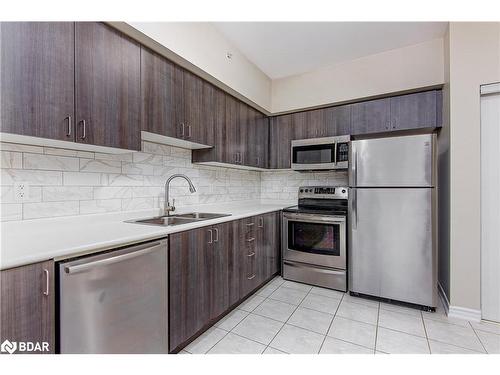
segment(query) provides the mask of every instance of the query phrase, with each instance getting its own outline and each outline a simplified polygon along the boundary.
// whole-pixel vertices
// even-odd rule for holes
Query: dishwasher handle
[[[150,244],[150,243],[130,248],[130,252],[120,255],[89,262],[87,263],[71,266],[66,266],[63,270],[68,274],[74,274],[87,271],[91,269],[96,267],[109,265],[117,263],[145,255],[157,250],[157,249],[161,243],[157,241],[156,243]]]

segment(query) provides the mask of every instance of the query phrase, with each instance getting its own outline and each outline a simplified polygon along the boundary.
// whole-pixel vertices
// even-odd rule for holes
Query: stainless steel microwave
[[[329,137],[308,139],[296,140],[292,140],[291,145],[291,169],[300,171],[321,170],[348,169],[349,148],[350,136],[345,134],[345,136]]]

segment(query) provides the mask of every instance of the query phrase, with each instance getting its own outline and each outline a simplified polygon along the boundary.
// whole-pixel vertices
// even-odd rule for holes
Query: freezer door
[[[349,287],[350,291],[421,305],[435,307],[437,302],[436,262],[434,217],[435,207],[435,188],[352,189],[349,196],[350,204],[349,226],[350,230],[348,260]]]
[[[168,294],[167,241],[161,240],[59,264],[60,291],[60,353],[168,353]]]
[[[382,138],[352,141],[350,149],[350,158],[349,181],[351,187],[429,187],[434,186],[435,178],[434,161],[435,155],[435,134],[424,134],[420,135]]]

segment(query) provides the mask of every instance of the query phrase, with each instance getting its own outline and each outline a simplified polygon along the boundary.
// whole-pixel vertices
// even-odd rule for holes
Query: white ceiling
[[[429,40],[442,37],[446,31],[447,23],[443,22],[215,22],[215,27],[220,31],[251,61],[272,79],[280,78],[310,71],[321,67],[335,64],[365,56],[418,43]]]

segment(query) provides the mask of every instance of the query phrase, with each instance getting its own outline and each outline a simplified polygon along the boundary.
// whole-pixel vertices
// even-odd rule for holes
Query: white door
[[[481,86],[481,297],[482,319],[500,322],[500,84]]]

